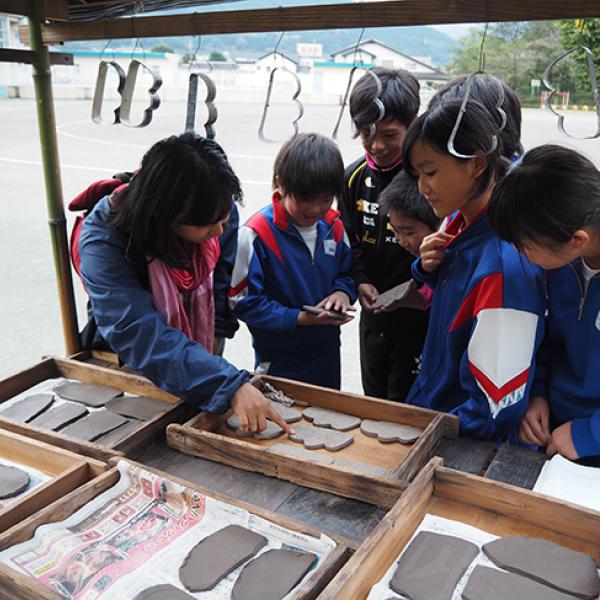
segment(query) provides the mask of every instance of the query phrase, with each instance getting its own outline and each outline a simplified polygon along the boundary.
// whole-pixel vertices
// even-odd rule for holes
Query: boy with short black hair
[[[274,167],[272,204],[253,215],[239,231],[237,254],[229,293],[231,306],[236,316],[247,323],[253,337],[256,371],[338,389],[341,381],[340,348],[340,325],[350,321],[352,316],[334,316],[329,310],[348,313],[356,299],[355,285],[350,274],[352,260],[349,241],[338,212],[331,208],[334,199],[340,197],[343,189],[343,163],[339,150],[333,142],[318,134],[299,134],[284,144],[277,155]],[[318,316],[303,309],[306,304],[327,309]]]
[[[366,155],[346,168],[343,200],[340,207],[345,226],[351,242],[353,263],[352,274],[356,284],[362,308],[360,320],[360,348],[362,381],[364,390],[367,395],[399,401],[404,401],[413,382],[427,327],[427,316],[421,311],[405,308],[390,312],[374,312],[373,304],[381,293],[411,279],[411,264],[414,258],[396,240],[386,214],[379,205],[379,195],[402,169],[402,149],[405,133],[417,115],[420,103],[418,82],[408,71],[376,67],[357,82],[350,96],[350,113]],[[378,80],[382,86],[378,95]]]

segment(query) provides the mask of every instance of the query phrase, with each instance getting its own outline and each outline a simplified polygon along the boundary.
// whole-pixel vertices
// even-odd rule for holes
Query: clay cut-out
[[[26,397],[16,402],[11,406],[1,411],[0,416],[24,423],[28,422],[40,415],[53,403],[54,399],[53,395],[48,393],[41,393]]]
[[[501,568],[527,577],[560,591],[585,599],[595,599],[600,593],[600,579],[597,572],[597,566],[594,559],[586,553],[575,551],[539,538],[520,536],[510,536],[495,540],[484,545],[482,549],[489,559]]]
[[[205,538],[190,551],[181,566],[179,572],[180,580],[189,591],[198,592],[209,590],[239,566],[254,555],[267,544],[267,539],[261,535],[238,525],[229,525]]]
[[[304,409],[303,414],[304,418],[312,422],[314,426],[321,427],[330,428],[341,431],[346,431],[358,427],[361,423],[361,418],[325,408],[314,406]]]
[[[397,302],[406,298],[411,290],[412,281],[407,281],[384,292],[378,296],[371,306],[375,309],[387,308]]]
[[[244,566],[232,590],[231,600],[282,600],[303,578],[310,569],[317,558],[314,554],[282,549],[276,549],[267,551]]]
[[[61,430],[61,433],[70,436],[88,441],[93,441],[105,434],[119,427],[129,420],[119,415],[114,414],[104,410],[100,410],[91,413],[83,418],[78,420]]]
[[[289,439],[295,442],[303,443],[306,448],[314,450],[324,448],[330,451],[338,451],[351,444],[354,440],[353,436],[347,433],[330,429],[320,428],[309,425],[298,424],[294,426],[295,434],[289,434]]]
[[[491,568],[479,565],[473,571],[462,594],[462,600],[576,600],[575,596],[565,594],[529,579],[513,573],[508,573]]]
[[[266,422],[266,429],[260,432],[255,433],[251,432],[244,432],[240,431],[240,425],[239,418],[235,415],[231,415],[226,422],[227,427],[235,432],[239,437],[253,437],[260,440],[264,440],[273,439],[283,434],[283,429],[274,422],[267,419]]]
[[[122,391],[110,387],[92,384],[66,381],[55,387],[53,391],[62,398],[84,404],[93,408],[99,408],[104,406],[108,401],[117,396],[121,395]]]
[[[114,413],[140,420],[148,420],[169,409],[169,404],[151,397],[135,396],[119,396],[109,400],[106,405],[106,409]]]
[[[51,430],[58,430],[63,427],[72,423],[88,414],[88,410],[83,406],[79,404],[69,402],[65,402],[44,412],[30,421],[30,425]]]
[[[30,480],[28,473],[18,468],[4,465],[0,465],[0,499],[4,499],[12,497],[22,492],[28,487]]]
[[[272,407],[286,423],[293,423],[298,421],[302,419],[302,413],[298,410],[285,405],[281,403],[276,401],[270,400]]]
[[[170,584],[158,584],[160,585],[153,586],[144,590],[135,596],[134,600],[193,600],[194,597],[179,589]]]
[[[387,443],[398,442],[404,444],[409,444],[417,440],[423,432],[422,429],[408,425],[393,422],[364,419],[361,425],[361,432],[365,435],[376,438],[383,443]]]
[[[451,600],[453,592],[458,582],[469,566],[479,553],[479,549],[477,545],[456,537],[425,531],[420,531],[403,553],[398,562],[398,566],[389,585],[391,590],[412,600]]]

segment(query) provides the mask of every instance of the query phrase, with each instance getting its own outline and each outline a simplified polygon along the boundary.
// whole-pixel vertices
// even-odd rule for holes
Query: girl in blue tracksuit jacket
[[[573,150],[548,144],[527,152],[520,164],[516,165],[496,189],[490,207],[490,221],[501,237],[511,242],[522,251],[527,258],[547,269],[548,291],[548,315],[546,336],[537,358],[537,370],[529,409],[521,423],[519,433],[522,440],[528,443],[546,447],[548,455],[560,454],[570,459],[581,459],[598,466],[600,453],[600,173],[590,161]]]
[[[248,383],[249,373],[237,369],[222,358],[212,355],[209,342],[215,327],[211,298],[212,272],[219,248],[214,238],[222,234],[235,196],[240,193],[240,184],[220,146],[215,142],[188,132],[158,142],[145,154],[139,171],[127,186],[100,200],[83,222],[79,243],[81,276],[90,299],[93,316],[101,335],[126,365],[144,375],[162,389],[179,397],[199,409],[214,413],[224,413],[231,408],[246,432],[264,430],[267,416],[290,431],[261,393]]]
[[[284,144],[275,159],[272,203],[251,217],[238,233],[238,248],[231,281],[230,302],[235,316],[246,322],[253,336],[256,371],[338,389],[340,385],[340,325],[349,321],[352,317],[337,319],[327,312],[316,315],[301,309],[306,304],[344,312],[349,311],[356,298],[355,286],[350,275],[351,257],[349,242],[338,212],[331,208],[334,199],[342,193],[344,172],[342,158],[334,143],[318,134],[299,134]]]
[[[425,238],[420,249],[420,258],[413,264],[413,276],[434,289],[428,333],[426,338],[420,372],[407,399],[408,403],[456,414],[460,419],[461,433],[485,439],[504,440],[513,434],[526,410],[534,373],[533,359],[543,333],[544,290],[541,270],[531,265],[509,244],[500,240],[489,225],[486,212],[494,184],[504,168],[496,119],[477,101],[468,101],[463,112],[460,99],[445,99],[419,117],[408,130],[404,145],[406,169],[418,177],[419,188],[439,218],[451,217],[443,229]]]

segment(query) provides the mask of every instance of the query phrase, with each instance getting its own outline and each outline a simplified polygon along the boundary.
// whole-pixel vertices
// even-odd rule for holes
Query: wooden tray
[[[270,440],[257,440],[253,438],[240,438],[225,426],[226,415],[220,416],[201,413],[183,425],[173,424],[167,428],[167,441],[170,446],[185,453],[291,481],[298,484],[386,507],[392,506],[409,482],[426,462],[443,436],[454,437],[458,434],[458,421],[456,417],[398,403],[346,393],[271,376],[256,376],[251,382],[262,390],[262,382],[267,382],[288,395],[312,405],[340,411],[360,417],[408,424],[423,428],[424,432],[413,445],[383,444],[375,439],[361,434],[359,429],[352,430],[355,440],[351,445],[337,452],[314,450],[315,461],[266,451],[275,444],[286,444],[303,449],[303,445],[290,441],[284,436]],[[318,455],[326,455],[331,458],[357,462],[393,470],[389,475],[378,474],[343,465],[329,465],[318,462]]]
[[[119,481],[119,471],[114,467],[99,477],[83,486],[78,490],[70,493],[0,535],[0,551],[29,539],[40,525],[64,520],[94,498]],[[320,537],[320,532],[291,519],[279,515],[254,505],[237,500],[177,477],[132,461],[127,462],[208,496],[241,508],[281,526],[314,537]],[[344,540],[330,536],[337,544],[325,561],[292,596],[292,600],[314,600],[347,560],[351,553],[349,544]],[[0,596],[16,600],[62,600],[62,596],[28,577],[0,563]],[[10,592],[5,597],[4,592]]]
[[[83,362],[87,364],[103,367],[130,374],[137,374],[134,370],[125,365],[120,363],[118,355],[110,351],[98,350],[84,350],[67,357],[68,359]]]
[[[54,447],[34,439],[7,431],[0,431],[0,458],[28,467],[33,468],[51,477],[48,481],[39,485],[26,494],[11,502],[0,510],[0,532],[4,531],[46,506],[101,474],[107,469],[107,465],[102,462],[75,454],[67,450]]]
[[[3,402],[47,379],[63,377],[83,382],[110,386],[132,394],[148,396],[170,403],[171,409],[144,422],[128,436],[110,446],[85,441],[53,431],[18,422],[0,415],[0,428],[18,433],[82,454],[103,460],[131,453],[144,446],[152,439],[161,435],[168,423],[189,418],[191,411],[189,407],[175,397],[159,389],[147,379],[140,376],[119,372],[113,369],[57,357],[50,357],[30,368],[0,382],[0,410]]]
[[[322,593],[318,600],[346,599],[365,600],[371,589],[384,575],[410,539],[424,516],[428,513],[463,522],[498,536],[523,535],[543,538],[572,549],[589,553],[600,565],[600,513],[516,487],[442,467],[442,458],[433,458],[413,481],[396,504],[361,545],[353,556]]]

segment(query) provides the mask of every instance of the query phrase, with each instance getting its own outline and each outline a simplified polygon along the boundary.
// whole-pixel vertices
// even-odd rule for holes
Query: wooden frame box
[[[86,363],[92,365],[108,368],[120,372],[131,374],[136,374],[136,372],[125,365],[120,364],[118,355],[110,351],[98,350],[84,350],[68,356],[68,359]]]
[[[115,484],[119,479],[119,471],[114,466],[104,474],[53,503],[0,535],[0,551],[30,539],[40,525],[64,520],[100,494]],[[231,498],[185,480],[130,460],[124,459],[131,464],[158,475],[208,496],[241,508],[281,526],[317,538],[321,533],[312,528],[254,505]],[[336,542],[336,546],[322,564],[292,596],[292,600],[314,600],[348,559],[351,552],[349,544],[344,540],[330,536]],[[3,564],[0,564],[0,591],[9,593],[10,600],[30,600],[34,598],[41,600],[61,600],[63,596]]]
[[[152,397],[164,401],[171,406],[168,410],[144,422],[128,436],[110,446],[106,446],[81,440],[53,431],[18,422],[5,417],[0,412],[0,428],[22,434],[72,451],[103,460],[107,460],[114,456],[121,456],[134,452],[162,433],[168,423],[178,420],[182,421],[189,417],[191,411],[189,407],[175,397],[159,389],[146,378],[136,375],[120,372],[110,368],[87,364],[83,362],[55,357],[50,357],[35,365],[0,382],[0,410],[3,402],[47,379],[63,377],[83,382],[111,386],[128,393]]]
[[[364,435],[357,429],[351,431],[355,438],[354,443],[340,451],[314,450],[315,460],[268,451],[271,445],[285,443],[299,449],[304,447],[283,437],[267,440],[239,437],[225,426],[225,417],[201,413],[183,425],[173,424],[167,428],[167,441],[170,446],[182,452],[247,470],[281,478],[309,487],[387,507],[392,506],[409,482],[426,462],[443,436],[456,437],[458,433],[458,419],[453,416],[389,401],[366,397],[271,376],[256,376],[251,382],[261,389],[265,381],[286,394],[311,405],[332,409],[363,418],[391,421],[421,427],[425,431],[413,445],[385,444]],[[391,474],[383,474],[346,465],[324,464],[318,460],[323,455],[356,463],[362,462],[371,467],[385,467]]]
[[[371,589],[384,575],[411,538],[424,516],[429,513],[468,524],[498,536],[519,535],[539,537],[572,549],[590,554],[600,565],[600,513],[516,487],[443,467],[441,457],[433,458],[413,481],[396,504],[361,545],[353,556],[322,593],[318,600],[334,600],[344,598],[365,600]]]
[[[0,509],[0,532],[9,528],[41,509],[103,473],[108,468],[105,463],[86,457],[80,456],[66,450],[54,447],[34,439],[10,432],[0,430],[0,458],[37,470],[52,478],[37,486],[27,493],[11,502],[9,498],[6,506]]]

